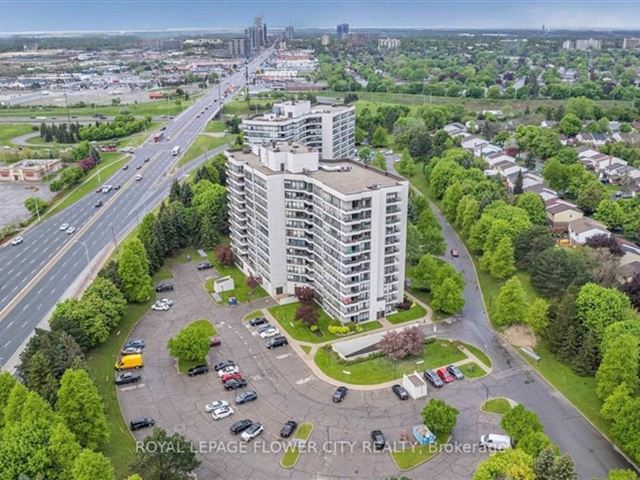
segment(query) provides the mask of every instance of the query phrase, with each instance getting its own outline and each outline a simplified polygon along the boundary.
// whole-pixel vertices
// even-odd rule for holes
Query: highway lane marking
[[[7,297],[7,295],[5,295],[0,301],[0,303],[4,302]]]
[[[36,310],[40,310],[42,307],[43,306],[41,302],[36,309]]]
[[[11,344],[12,342],[12,340],[10,340],[6,342],[3,346],[3,348],[5,348]]]
[[[68,277],[68,273],[66,273],[62,278],[62,280],[64,280]]]
[[[43,292],[44,287],[41,287],[36,293],[37,295],[41,294],[42,290]]]
[[[31,303],[27,303],[24,307],[23,305],[22,311],[24,311],[29,308],[30,304]]]
[[[7,273],[8,275],[12,274],[14,270],[15,269],[12,269],[8,272]]]
[[[13,320],[7,324],[7,328],[9,328],[14,324],[15,320]]]
[[[5,283],[0,289],[0,291],[5,289],[7,285]]]
[[[32,261],[30,263],[31,266],[36,260],[36,258],[32,259]]]

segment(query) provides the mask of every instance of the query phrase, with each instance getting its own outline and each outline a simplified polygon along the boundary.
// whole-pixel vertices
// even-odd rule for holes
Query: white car
[[[66,231],[69,226],[67,223],[63,223],[60,227],[60,231]]]
[[[228,401],[222,400],[216,400],[205,406],[205,412],[210,413],[222,407],[228,407],[229,405]]]
[[[135,178],[136,181],[138,181],[142,180],[143,176],[142,178],[142,175],[138,174],[136,174],[134,178]]]
[[[270,338],[276,336],[280,334],[279,330],[276,328],[272,328],[262,332],[259,334],[261,338],[265,339],[266,338]]]
[[[67,227],[66,233],[70,235],[74,233],[76,231],[75,227],[69,227],[68,229]]]
[[[19,236],[18,236],[13,239],[12,238],[11,245],[15,246],[23,242],[23,237]]]
[[[219,377],[223,377],[225,375],[230,374],[239,373],[239,369],[237,366],[233,365],[234,366],[229,366],[219,370],[217,372]]]
[[[160,302],[156,302],[156,303],[152,305],[151,309],[155,311],[168,311],[170,308],[170,306],[166,304]]]
[[[174,302],[173,301],[173,300],[165,298],[163,298],[159,300],[158,299],[157,303],[161,303],[165,304],[169,306],[172,306]]]
[[[224,406],[226,407],[221,407],[217,409],[212,412],[212,416],[214,420],[217,420],[228,417],[234,414],[234,410],[230,407],[228,406]]]
[[[263,433],[264,427],[259,423],[254,423],[248,428],[242,432],[241,436],[242,440],[247,441],[251,441],[259,435]]]

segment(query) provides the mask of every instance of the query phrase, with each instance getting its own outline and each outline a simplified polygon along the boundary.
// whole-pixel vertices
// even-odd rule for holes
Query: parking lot
[[[135,328],[130,337],[145,339],[143,378],[139,384],[119,387],[119,396],[125,420],[140,416],[153,417],[158,426],[181,433],[191,440],[200,453],[202,463],[199,478],[248,478],[383,478],[400,474],[387,451],[371,452],[369,444],[371,430],[381,429],[391,445],[409,433],[412,425],[420,423],[420,412],[426,400],[401,402],[390,390],[350,390],[342,403],[336,404],[330,400],[336,387],[317,378],[289,345],[269,351],[255,331],[240,321],[248,313],[273,304],[271,299],[259,299],[250,304],[230,307],[214,305],[203,288],[204,279],[216,274],[210,270],[199,272],[193,263],[177,265],[173,270],[175,291],[161,294],[174,300],[174,306],[169,311],[150,311]],[[204,318],[211,320],[223,342],[210,350],[209,365],[228,359],[234,360],[249,383],[245,390],[256,390],[259,399],[245,405],[235,406],[233,399],[241,390],[226,392],[215,372],[191,378],[177,373],[175,361],[167,353],[166,344],[185,324]],[[478,411],[484,399],[484,390],[477,383],[466,380],[449,385],[434,394],[461,410],[452,440],[476,446],[480,434],[496,431],[499,417]],[[420,478],[468,478],[484,454],[443,452],[410,473]],[[290,419],[315,425],[308,448],[292,470],[283,469],[279,464],[285,444],[278,436],[282,425]],[[263,423],[265,433],[248,445],[229,433],[229,424],[245,418]],[[213,400],[227,400],[236,412],[230,417],[216,421],[203,408]],[[140,440],[151,432],[148,428],[134,433]]]

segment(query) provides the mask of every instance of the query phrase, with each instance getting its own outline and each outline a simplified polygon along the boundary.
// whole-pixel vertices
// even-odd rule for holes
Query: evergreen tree
[[[171,185],[170,193],[169,196],[169,200],[170,202],[179,201],[181,200],[181,186],[177,179],[174,179]]]
[[[142,302],[149,298],[153,290],[153,286],[149,271],[149,261],[144,246],[137,237],[123,244],[120,254],[118,265],[118,272],[122,281],[123,293],[129,302]]]
[[[202,221],[199,238],[199,243],[202,247],[206,249],[210,249],[214,247],[218,244],[220,239],[217,228],[215,224],[213,219],[209,216],[205,216]]]
[[[575,470],[575,464],[572,458],[568,455],[563,455],[558,457],[554,460],[553,469],[553,480],[576,480],[578,476]]]
[[[191,207],[192,198],[193,194],[192,189],[190,183],[184,183],[186,184],[182,185],[180,197],[179,201],[186,207]]]
[[[518,171],[515,182],[514,181],[513,192],[514,195],[518,195],[523,193],[523,179],[522,170],[518,170]]]
[[[583,336],[581,345],[574,360],[574,367],[577,373],[581,375],[594,375],[600,363],[599,343],[595,334],[588,330]]]
[[[556,456],[554,451],[550,446],[541,452],[537,457],[534,462],[533,468],[535,473],[536,480],[556,480],[553,476],[554,472],[554,464]]]

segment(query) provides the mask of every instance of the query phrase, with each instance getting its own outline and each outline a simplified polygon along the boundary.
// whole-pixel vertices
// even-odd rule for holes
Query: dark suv
[[[236,435],[242,432],[248,428],[253,424],[252,420],[246,419],[242,420],[241,420],[234,423],[230,426],[230,432],[235,435]]]
[[[167,283],[161,283],[155,287],[155,291],[159,293],[162,292],[172,291],[175,289],[174,288],[173,284]]]
[[[277,336],[273,338],[272,338],[267,341],[266,345],[268,349],[271,349],[283,346],[288,345],[288,341],[286,337],[282,336]]]
[[[143,428],[152,427],[155,425],[155,421],[153,419],[149,418],[137,418],[130,421],[130,430],[135,431]]]
[[[205,374],[209,372],[209,367],[206,365],[198,365],[194,367],[193,367],[188,370],[188,376],[192,377],[195,376]]]
[[[440,378],[434,371],[429,369],[424,371],[424,377],[432,386],[436,388],[440,388],[444,385],[442,380]]]
[[[254,327],[256,326],[263,325],[269,322],[263,317],[257,317],[250,320],[249,324]]]
[[[371,433],[371,438],[374,448],[378,450],[384,448],[386,444],[386,441],[382,431],[378,430],[373,430]]]

